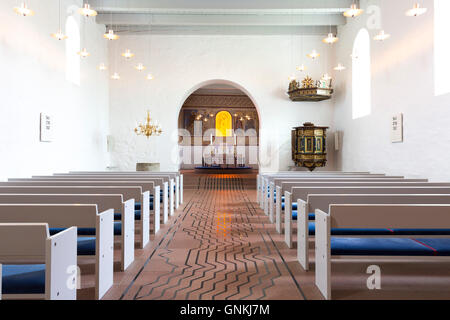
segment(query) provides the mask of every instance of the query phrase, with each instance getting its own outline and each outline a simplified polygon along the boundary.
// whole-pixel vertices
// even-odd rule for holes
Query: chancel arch
[[[179,115],[179,127],[180,131],[179,138],[181,169],[187,169],[213,167],[217,169],[258,169],[259,129],[260,125],[258,112],[251,98],[239,88],[227,83],[212,83],[195,90],[184,102]]]

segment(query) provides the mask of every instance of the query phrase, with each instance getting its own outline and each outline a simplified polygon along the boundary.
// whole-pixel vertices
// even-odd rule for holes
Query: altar
[[[238,153],[238,149],[243,149],[238,147],[235,145],[229,145],[225,143],[222,143],[218,145],[212,145],[208,147],[203,155],[202,168],[241,168],[246,167],[246,162],[245,153],[239,152]]]

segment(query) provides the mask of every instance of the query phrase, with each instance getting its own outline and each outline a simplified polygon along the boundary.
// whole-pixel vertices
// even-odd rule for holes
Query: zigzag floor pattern
[[[198,177],[197,189],[185,191],[193,193],[180,212],[173,218],[170,226],[150,256],[122,294],[121,299],[165,299],[213,300],[242,299],[305,299],[303,292],[275,246],[269,231],[273,227],[267,223],[267,217],[257,211],[255,203],[251,201],[244,187],[244,179],[239,175],[206,175]]]

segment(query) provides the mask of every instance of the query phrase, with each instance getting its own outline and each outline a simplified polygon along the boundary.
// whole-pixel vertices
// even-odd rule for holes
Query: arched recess
[[[354,42],[352,56],[352,116],[354,120],[371,114],[371,64],[370,41],[370,36],[367,29],[363,28],[358,33]]]
[[[216,155],[217,151],[225,153],[233,160],[233,154],[238,154],[245,158],[245,168],[249,166],[253,169],[259,168],[259,139],[261,125],[260,110],[253,96],[242,86],[229,80],[215,79],[202,82],[187,90],[179,104],[178,120],[179,136],[178,153],[180,157],[180,169],[193,169],[203,165],[202,156],[198,157],[198,150],[201,149],[203,155],[212,153]],[[221,96],[221,99],[208,97],[211,95]],[[190,159],[189,165],[187,167],[185,159]],[[235,164],[239,161],[235,158]]]

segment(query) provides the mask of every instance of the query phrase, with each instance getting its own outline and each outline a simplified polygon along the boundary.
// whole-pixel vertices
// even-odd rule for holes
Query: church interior
[[[236,300],[298,301],[313,300],[450,300],[450,109],[450,43],[447,38],[450,27],[450,0],[1,0],[0,5],[0,91],[0,281],[0,306],[10,300],[179,300],[183,301]],[[194,315],[202,310],[193,308],[178,313]],[[254,312],[269,312],[262,307]]]

